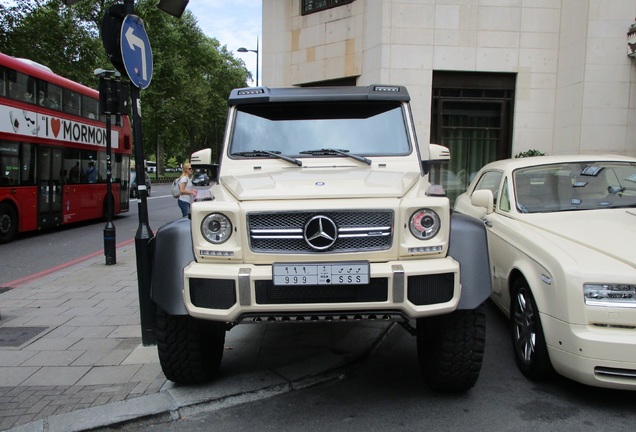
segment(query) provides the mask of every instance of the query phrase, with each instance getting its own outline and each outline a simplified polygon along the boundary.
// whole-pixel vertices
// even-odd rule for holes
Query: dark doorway
[[[456,197],[465,190],[475,174],[482,166],[489,162],[510,157],[512,145],[512,133],[514,98],[516,74],[500,73],[481,73],[436,71],[433,75],[431,133],[431,142],[448,147],[452,157],[447,165],[441,167],[440,172],[432,174],[446,189],[452,204]]]
[[[62,186],[61,182],[62,166],[62,149],[40,146],[38,153],[37,165],[38,173],[38,227],[45,227],[62,224]]]

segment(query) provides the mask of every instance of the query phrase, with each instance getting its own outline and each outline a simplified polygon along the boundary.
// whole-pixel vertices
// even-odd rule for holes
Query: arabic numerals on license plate
[[[366,284],[369,282],[368,275],[368,265],[360,265],[354,264],[352,265],[334,265],[331,269],[331,283],[343,285],[352,284]]]
[[[369,266],[368,262],[355,262],[351,263],[319,264],[274,264],[272,269],[273,275],[273,283],[276,285],[344,285],[365,284],[369,284]]]

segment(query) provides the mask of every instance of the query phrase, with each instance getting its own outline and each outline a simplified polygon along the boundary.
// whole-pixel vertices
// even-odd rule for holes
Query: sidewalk
[[[332,379],[371,351],[393,327],[390,323],[374,322],[288,324],[270,323],[237,326],[227,333],[225,351],[219,378],[211,384],[194,386],[177,386],[163,377],[154,346],[143,347],[141,340],[134,243],[117,248],[117,265],[106,266],[103,254],[15,288],[0,288],[0,430],[25,431],[82,431],[154,416],[175,419],[202,410],[217,409],[290,391]]]

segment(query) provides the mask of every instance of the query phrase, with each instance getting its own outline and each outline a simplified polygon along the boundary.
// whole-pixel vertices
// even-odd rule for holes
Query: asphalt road
[[[620,391],[589,387],[558,377],[545,382],[532,382],[523,377],[515,365],[505,321],[493,304],[487,303],[487,339],[485,357],[480,377],[474,388],[464,394],[441,394],[430,390],[422,382],[418,368],[415,338],[397,326],[380,346],[355,369],[343,373],[336,381],[256,401],[212,411],[194,412],[176,421],[139,421],[113,430],[166,432],[171,431],[205,432],[210,431],[354,431],[373,432],[396,431],[430,432],[445,431],[585,432],[633,431],[636,424],[636,392]]]

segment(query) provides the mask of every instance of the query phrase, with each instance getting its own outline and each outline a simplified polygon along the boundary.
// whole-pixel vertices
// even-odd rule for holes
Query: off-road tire
[[[187,315],[171,315],[157,307],[157,344],[160,363],[166,378],[178,384],[192,384],[208,382],[217,375],[224,349],[225,335],[225,323],[212,322],[196,319]]]
[[[479,376],[483,360],[485,346],[486,324],[485,312],[482,306],[472,310],[457,310],[450,314],[418,319],[416,326],[418,358],[424,381],[431,389],[442,392],[455,393],[467,391],[475,385]]]

